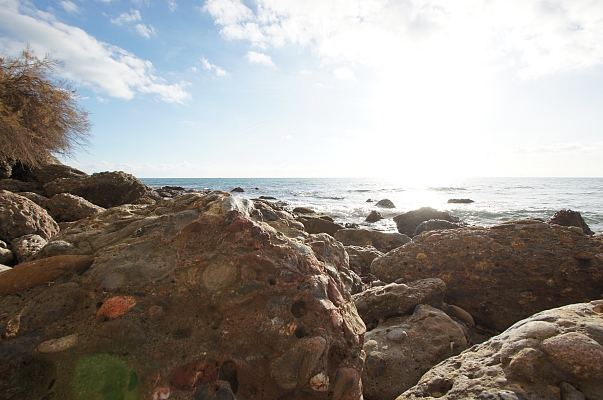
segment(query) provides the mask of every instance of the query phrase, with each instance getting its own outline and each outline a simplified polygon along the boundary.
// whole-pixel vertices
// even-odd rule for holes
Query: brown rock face
[[[547,222],[550,224],[556,224],[564,226],[573,226],[582,228],[583,232],[589,235],[594,235],[594,233],[588,226],[582,217],[580,213],[570,210],[562,210],[555,213]]]
[[[57,222],[73,222],[96,214],[104,210],[104,208],[95,205],[81,197],[66,193],[60,193],[53,196],[47,203],[46,207]]]
[[[364,246],[374,246],[378,251],[387,252],[401,246],[411,241],[411,239],[406,235],[393,232],[385,232],[369,229],[341,229],[335,233],[334,237],[345,245]]]
[[[410,211],[393,218],[397,225],[398,232],[412,237],[417,227],[421,222],[431,220],[443,220],[455,223],[461,222],[459,218],[451,215],[447,212],[439,211],[429,207],[424,207],[417,210]]]
[[[348,258],[342,245],[327,235],[309,235],[300,239],[291,239],[265,223],[252,202],[221,193],[190,194],[149,206],[126,205],[109,209],[76,223],[61,233],[56,239],[72,244],[68,250],[94,255],[95,261],[84,274],[72,276],[65,285],[72,285],[70,295],[51,304],[68,304],[33,336],[34,330],[16,322],[28,320],[32,305],[48,292],[45,301],[66,293],[52,285],[42,285],[0,298],[0,308],[7,317],[0,320],[0,332],[10,332],[1,344],[17,355],[7,374],[6,382],[22,382],[21,377],[30,373],[41,378],[12,391],[22,399],[59,398],[93,399],[98,398],[149,399],[156,398],[185,399],[324,399],[355,400],[361,398],[361,356],[365,327],[353,304],[350,293]],[[27,365],[38,365],[39,370],[29,373]],[[33,352],[38,345],[45,353]]]
[[[105,172],[97,173],[87,176],[59,179],[45,184],[44,188],[50,197],[60,193],[68,193],[81,197],[98,206],[106,208],[132,203],[146,194],[151,190],[134,176],[120,171],[118,172]]]
[[[588,303],[574,304],[542,312],[517,323],[501,334],[437,365],[424,375],[418,384],[400,395],[396,400],[427,399],[457,400],[466,399],[520,399],[565,400],[578,399],[599,400],[603,395],[603,300]]]
[[[344,228],[343,226],[339,224],[323,218],[317,217],[304,216],[297,218],[297,221],[301,222],[304,226],[305,231],[311,234],[326,233],[332,236],[334,236],[336,232]]]
[[[409,282],[430,277],[443,279],[447,286],[447,302],[458,306],[469,312],[479,324],[502,331],[520,319],[552,307],[601,298],[603,283],[603,242],[599,239],[583,235],[573,229],[532,220],[520,220],[486,228],[465,228],[441,232],[426,233],[414,238],[412,242],[373,261],[371,267],[373,274],[387,283],[402,278]]]
[[[58,225],[45,210],[30,200],[26,198],[4,190],[0,190],[0,240],[10,242],[14,239],[29,234],[35,234],[39,235],[45,239],[48,239],[60,231]]]

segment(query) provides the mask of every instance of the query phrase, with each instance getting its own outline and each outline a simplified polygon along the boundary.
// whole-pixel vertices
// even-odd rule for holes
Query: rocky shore
[[[468,225],[453,215],[424,207],[395,217],[398,234],[346,226],[310,209],[290,209],[276,199],[248,199],[220,191],[191,192],[177,187],[150,189],[133,176],[122,172],[106,172],[90,175],[59,163],[31,171],[23,171],[0,182],[0,400],[101,399],[191,399],[202,400],[253,399],[483,399],[603,400],[603,237],[593,234],[578,213],[563,209],[548,221],[516,220],[488,228]]]

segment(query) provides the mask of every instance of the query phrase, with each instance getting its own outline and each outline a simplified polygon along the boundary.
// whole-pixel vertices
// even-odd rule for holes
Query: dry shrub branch
[[[50,154],[72,156],[75,149],[87,147],[91,127],[88,117],[88,112],[82,109],[77,102],[78,95],[67,81],[55,78],[59,62],[47,56],[40,58],[28,47],[16,58],[0,55],[0,162],[4,161],[13,164],[17,162],[33,167],[43,165]]]

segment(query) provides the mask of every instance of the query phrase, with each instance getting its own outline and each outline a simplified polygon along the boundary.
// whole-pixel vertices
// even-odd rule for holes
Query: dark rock
[[[405,316],[391,319],[371,331],[366,333],[364,349],[366,356],[365,366],[362,376],[365,397],[374,400],[390,400],[418,383],[422,375],[438,363],[465,350],[468,346],[462,327],[443,312],[427,305],[419,305],[411,316]]]
[[[469,204],[474,202],[473,200],[469,199],[449,199],[447,202],[447,203],[452,204]]]
[[[186,190],[185,188],[177,186],[163,186],[162,188],[156,189],[155,190],[156,193],[162,198],[172,198],[180,196],[184,194]]]
[[[438,230],[453,229],[457,229],[466,226],[466,224],[459,222],[450,222],[445,220],[431,219],[433,220],[424,221],[419,224],[413,233],[413,237],[419,235],[424,232],[429,231]]]
[[[65,178],[50,182],[44,185],[44,188],[50,197],[60,193],[69,193],[73,195],[79,196],[100,207],[108,208],[131,203],[151,192],[149,188],[132,175],[120,171],[118,172],[103,172],[81,177],[73,178]]]
[[[370,266],[374,259],[383,255],[384,253],[371,246],[358,246],[351,245],[347,246],[344,246],[349,256],[349,263],[350,267],[354,272],[362,277],[369,275],[371,273]]]
[[[334,237],[345,245],[364,246],[373,246],[378,250],[384,252],[390,251],[411,241],[411,240],[408,236],[394,232],[385,232],[369,229],[342,229],[336,232]]]
[[[241,193],[246,191],[244,189],[240,187],[237,187],[233,189],[232,188],[231,192],[237,192]]]
[[[489,228],[471,227],[423,234],[414,238],[410,243],[374,260],[371,266],[372,273],[383,281],[392,282],[400,278],[410,281],[431,277],[445,280],[447,287],[447,302],[459,306],[471,314],[478,324],[500,331],[505,329],[520,319],[551,307],[600,298],[603,281],[603,245],[601,240],[577,232],[573,229],[532,220],[509,221]]]
[[[11,164],[3,160],[0,160],[0,180],[3,179],[7,179],[11,177],[12,173],[12,168]]]
[[[410,211],[406,213],[397,216],[393,218],[397,225],[397,228],[400,233],[405,234],[412,237],[418,225],[422,222],[434,219],[443,220],[456,223],[460,222],[459,218],[451,215],[446,212],[439,211],[429,207],[424,207],[417,210]]]
[[[18,195],[27,198],[43,208],[47,208],[47,204],[49,200],[48,198],[44,196],[34,192],[19,192]]]
[[[406,284],[391,283],[385,286],[375,287],[353,296],[353,299],[359,314],[363,320],[368,325],[375,326],[378,321],[387,319],[393,317],[411,314],[415,307],[420,304],[426,304],[441,308],[446,289],[446,284],[440,279],[424,279]]]
[[[570,210],[560,210],[553,215],[546,223],[555,224],[563,226],[572,226],[581,228],[585,234],[590,235],[594,235],[594,233],[588,226],[582,217],[580,213]]]
[[[261,196],[258,198],[262,199],[267,200],[277,200],[277,198],[270,196]]]
[[[305,217],[298,217],[296,220],[304,225],[305,231],[311,234],[324,233],[334,236],[336,232],[344,228],[342,225],[336,223],[323,218],[317,217],[303,216]]]
[[[57,224],[50,216],[47,211],[28,199],[4,190],[0,190],[0,239],[9,242],[16,238],[29,234],[38,234],[46,240],[58,233],[59,229]]]
[[[44,194],[43,186],[36,182],[25,182],[13,179],[0,179],[0,190],[6,190],[14,193],[25,192],[34,192],[40,194]]]
[[[367,202],[374,202],[377,200],[371,199],[370,198],[365,201]]]
[[[87,177],[88,174],[80,170],[59,163],[57,164],[50,164],[37,168],[32,169],[30,175],[31,180],[41,183],[43,185],[50,182],[60,179],[65,178],[76,178]]]
[[[383,219],[383,216],[378,212],[373,210],[373,211],[369,212],[371,213],[366,217],[365,221],[370,223],[377,222]]]
[[[391,200],[387,199],[382,199],[376,203],[376,206],[386,208],[395,208],[395,206]]]
[[[449,400],[458,400],[471,398],[484,399],[570,399],[578,398],[600,399],[603,386],[603,343],[580,328],[587,324],[603,327],[603,301],[598,300],[590,303],[574,304],[542,312],[515,324],[499,335],[435,366],[422,377],[420,382],[399,396],[397,400],[414,400],[437,397]],[[444,376],[447,384],[442,386]],[[579,397],[564,397],[570,395]]]
[[[301,214],[315,214],[315,211],[312,209],[308,207],[295,207],[293,210],[294,213]]]
[[[57,222],[72,222],[95,215],[104,210],[104,208],[95,205],[81,197],[66,193],[60,193],[53,196],[47,203],[47,209]]]

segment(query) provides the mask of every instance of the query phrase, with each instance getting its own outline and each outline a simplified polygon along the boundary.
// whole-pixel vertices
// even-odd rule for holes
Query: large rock
[[[550,224],[556,224],[564,226],[573,226],[581,228],[585,234],[594,235],[594,233],[588,226],[582,217],[580,213],[575,211],[569,210],[560,210],[553,215],[547,222]]]
[[[411,241],[411,239],[406,235],[394,232],[385,232],[369,229],[352,229],[346,228],[336,232],[334,237],[345,245],[364,246],[374,246],[378,251],[387,252],[401,246]]]
[[[58,225],[50,216],[47,211],[28,199],[5,190],[0,190],[0,240],[10,242],[14,239],[29,234],[35,234],[39,235],[45,239],[48,239],[60,231]]]
[[[361,399],[361,354],[365,327],[353,304],[346,279],[347,255],[342,245],[327,235],[308,235],[301,239],[289,238],[262,221],[262,215],[249,200],[237,198],[225,193],[213,193],[208,195],[190,194],[161,202],[154,206],[125,205],[112,208],[75,223],[55,238],[72,244],[68,251],[94,255],[94,262],[84,274],[27,289],[0,299],[0,308],[6,317],[0,318],[0,331],[9,333],[0,344],[0,356],[22,349],[2,378],[13,387],[11,395],[26,399],[54,398],[193,399]],[[57,312],[42,321],[37,299]],[[27,365],[39,366],[29,375],[37,377],[17,386],[28,373]]]
[[[334,236],[336,232],[345,228],[339,224],[324,218],[318,217],[314,217],[307,215],[306,216],[297,218],[297,221],[303,223],[305,231],[311,234],[326,233],[332,236]]]
[[[44,188],[50,197],[60,193],[69,193],[73,195],[79,196],[98,206],[106,208],[132,203],[151,191],[152,190],[138,180],[135,176],[120,171],[118,172],[105,172],[97,173],[87,176],[60,179],[45,184]]]
[[[355,246],[352,245],[348,246],[344,246],[349,257],[349,266],[354,272],[362,277],[371,274],[370,266],[373,260],[376,258],[384,255],[384,253],[371,246]]]
[[[14,193],[21,192],[28,192],[43,193],[43,188],[39,183],[33,182],[25,182],[13,179],[0,179],[0,190],[6,190]]]
[[[469,399],[491,400],[498,399],[516,399],[571,400],[576,399],[599,400],[603,398],[603,300],[599,300],[589,303],[574,304],[542,312],[517,323],[501,334],[491,339],[439,364],[424,375],[417,385],[400,395],[397,400],[426,399],[454,400]]]
[[[395,398],[401,393],[418,383],[422,375],[432,367],[445,359],[458,354],[467,348],[467,340],[460,325],[443,312],[427,305],[421,305],[410,315],[391,319],[374,329],[366,333],[364,349],[365,353],[365,366],[362,376],[365,400],[390,400]]]
[[[82,171],[60,163],[53,163],[37,168],[32,169],[30,173],[31,179],[40,183],[43,185],[50,182],[65,178],[79,178],[86,177],[89,175]]]
[[[412,242],[372,261],[371,270],[381,281],[390,282],[402,279],[408,282],[430,277],[445,280],[447,287],[447,302],[459,306],[471,314],[478,324],[501,331],[521,319],[548,308],[601,298],[603,283],[603,241],[599,238],[589,237],[571,228],[548,224],[534,220],[518,220],[486,228],[474,227],[443,231],[428,232],[414,238]]]
[[[47,209],[57,222],[72,222],[92,216],[104,210],[104,208],[95,205],[81,197],[66,193],[60,193],[53,196],[47,203]]]
[[[456,229],[466,226],[464,223],[460,223],[450,222],[445,220],[431,219],[433,220],[424,221],[420,223],[414,231],[413,236],[417,236],[424,232],[429,231],[437,230]]]
[[[409,285],[392,283],[384,286],[374,287],[353,296],[354,302],[360,316],[368,327],[368,325],[376,326],[379,321],[412,313],[415,307],[420,304],[426,304],[441,308],[446,289],[446,284],[440,279],[435,279],[425,279],[407,284]]]
[[[47,244],[47,240],[38,235],[34,234],[28,234],[15,239],[11,242],[11,248],[17,260],[17,262],[22,263],[29,259],[34,255],[42,248]]]
[[[446,212],[436,210],[429,207],[424,207],[417,210],[410,211],[393,218],[397,225],[397,228],[400,233],[405,234],[412,237],[418,225],[422,222],[434,219],[447,221],[456,223],[461,222],[459,218],[452,215]]]

